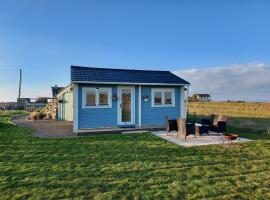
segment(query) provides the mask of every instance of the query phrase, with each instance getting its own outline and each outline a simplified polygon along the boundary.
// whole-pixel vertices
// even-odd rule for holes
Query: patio
[[[168,141],[176,144],[180,146],[188,147],[195,146],[208,145],[219,144],[223,144],[221,135],[215,132],[210,131],[208,136],[207,134],[201,135],[196,135],[196,140],[194,136],[195,135],[189,135],[186,140],[185,140],[183,136],[181,136],[177,137],[177,133],[176,131],[172,131],[167,135],[166,131],[153,131],[152,134]],[[245,142],[252,141],[252,140],[245,138],[239,137],[239,138],[233,141],[233,143],[240,142]],[[227,144],[231,142],[232,141],[224,140],[224,144]]]

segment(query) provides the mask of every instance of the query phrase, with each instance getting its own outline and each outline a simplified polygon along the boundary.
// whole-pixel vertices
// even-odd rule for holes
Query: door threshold
[[[120,125],[117,127],[122,128],[135,128],[135,125]]]

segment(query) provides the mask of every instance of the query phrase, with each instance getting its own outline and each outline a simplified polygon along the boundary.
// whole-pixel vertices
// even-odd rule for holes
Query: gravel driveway
[[[47,120],[37,120],[33,121],[31,120],[27,120],[27,116],[17,116],[12,119],[12,122],[18,125],[18,126],[27,127],[33,128],[35,130],[33,133],[34,136],[43,137],[55,138],[64,137],[68,137],[77,136],[73,133],[72,128],[72,122],[65,121]]]

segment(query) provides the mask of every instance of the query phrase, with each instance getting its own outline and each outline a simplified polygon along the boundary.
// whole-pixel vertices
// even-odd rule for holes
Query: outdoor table
[[[205,133],[209,135],[209,126],[207,125],[196,123],[195,122],[195,126],[196,134],[197,132],[200,136],[201,135]]]

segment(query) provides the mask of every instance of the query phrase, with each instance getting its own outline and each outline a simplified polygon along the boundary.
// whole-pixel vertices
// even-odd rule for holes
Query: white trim
[[[151,91],[151,106],[154,107],[175,107],[175,89],[173,88],[152,88]],[[161,105],[155,105],[154,102],[154,93],[156,92],[161,92]],[[164,93],[167,92],[171,92],[172,104],[164,104]]]
[[[135,124],[135,120],[136,116],[135,114],[136,112],[135,101],[136,97],[135,86],[133,86],[132,89],[133,96],[132,97],[132,103],[131,101],[133,109],[132,114],[132,123]]]
[[[184,86],[182,87],[180,87],[180,100],[179,98],[180,102],[180,118],[184,118],[184,119],[186,118],[185,111],[186,110],[185,105],[185,93]]]
[[[138,125],[141,126],[141,85],[139,85],[138,92]]]
[[[117,105],[117,123],[119,126],[120,122],[120,86],[117,86],[117,98],[118,96]]]
[[[78,119],[79,112],[78,111],[78,105],[79,107],[78,102],[78,84],[74,84],[73,89],[73,132],[75,132],[75,133],[79,130]]]
[[[118,104],[117,108],[118,112],[117,117],[118,115],[118,125],[131,125],[135,124],[135,87],[133,86],[118,86],[117,91],[118,89],[118,95],[119,99],[118,100]],[[122,104],[122,100],[121,97],[122,97],[121,93],[121,89],[131,89],[131,122],[122,122],[121,116],[122,112],[120,105]]]
[[[189,90],[189,86],[187,86],[186,100],[185,103],[186,103],[185,106],[186,106],[185,113],[186,118],[188,113],[188,111],[187,113],[188,109],[188,104]]]
[[[67,86],[60,91],[56,96],[58,99],[59,97],[60,96],[64,93],[71,89],[72,85],[71,84]]]
[[[82,108],[85,109],[102,108],[112,108],[112,88],[98,88],[98,90],[97,91],[96,87],[83,87],[82,90]],[[87,106],[86,103],[86,96],[87,92],[91,92],[89,91],[94,91],[95,93],[95,98],[96,106]],[[108,92],[108,105],[99,105],[99,92],[106,91]]]
[[[76,83],[93,84],[106,84],[127,85],[152,85],[157,86],[155,85],[162,86],[187,86],[191,84],[180,84],[174,83],[176,84],[171,83],[173,84],[167,83],[142,83],[126,82],[106,82],[90,81],[72,81],[72,83]]]

